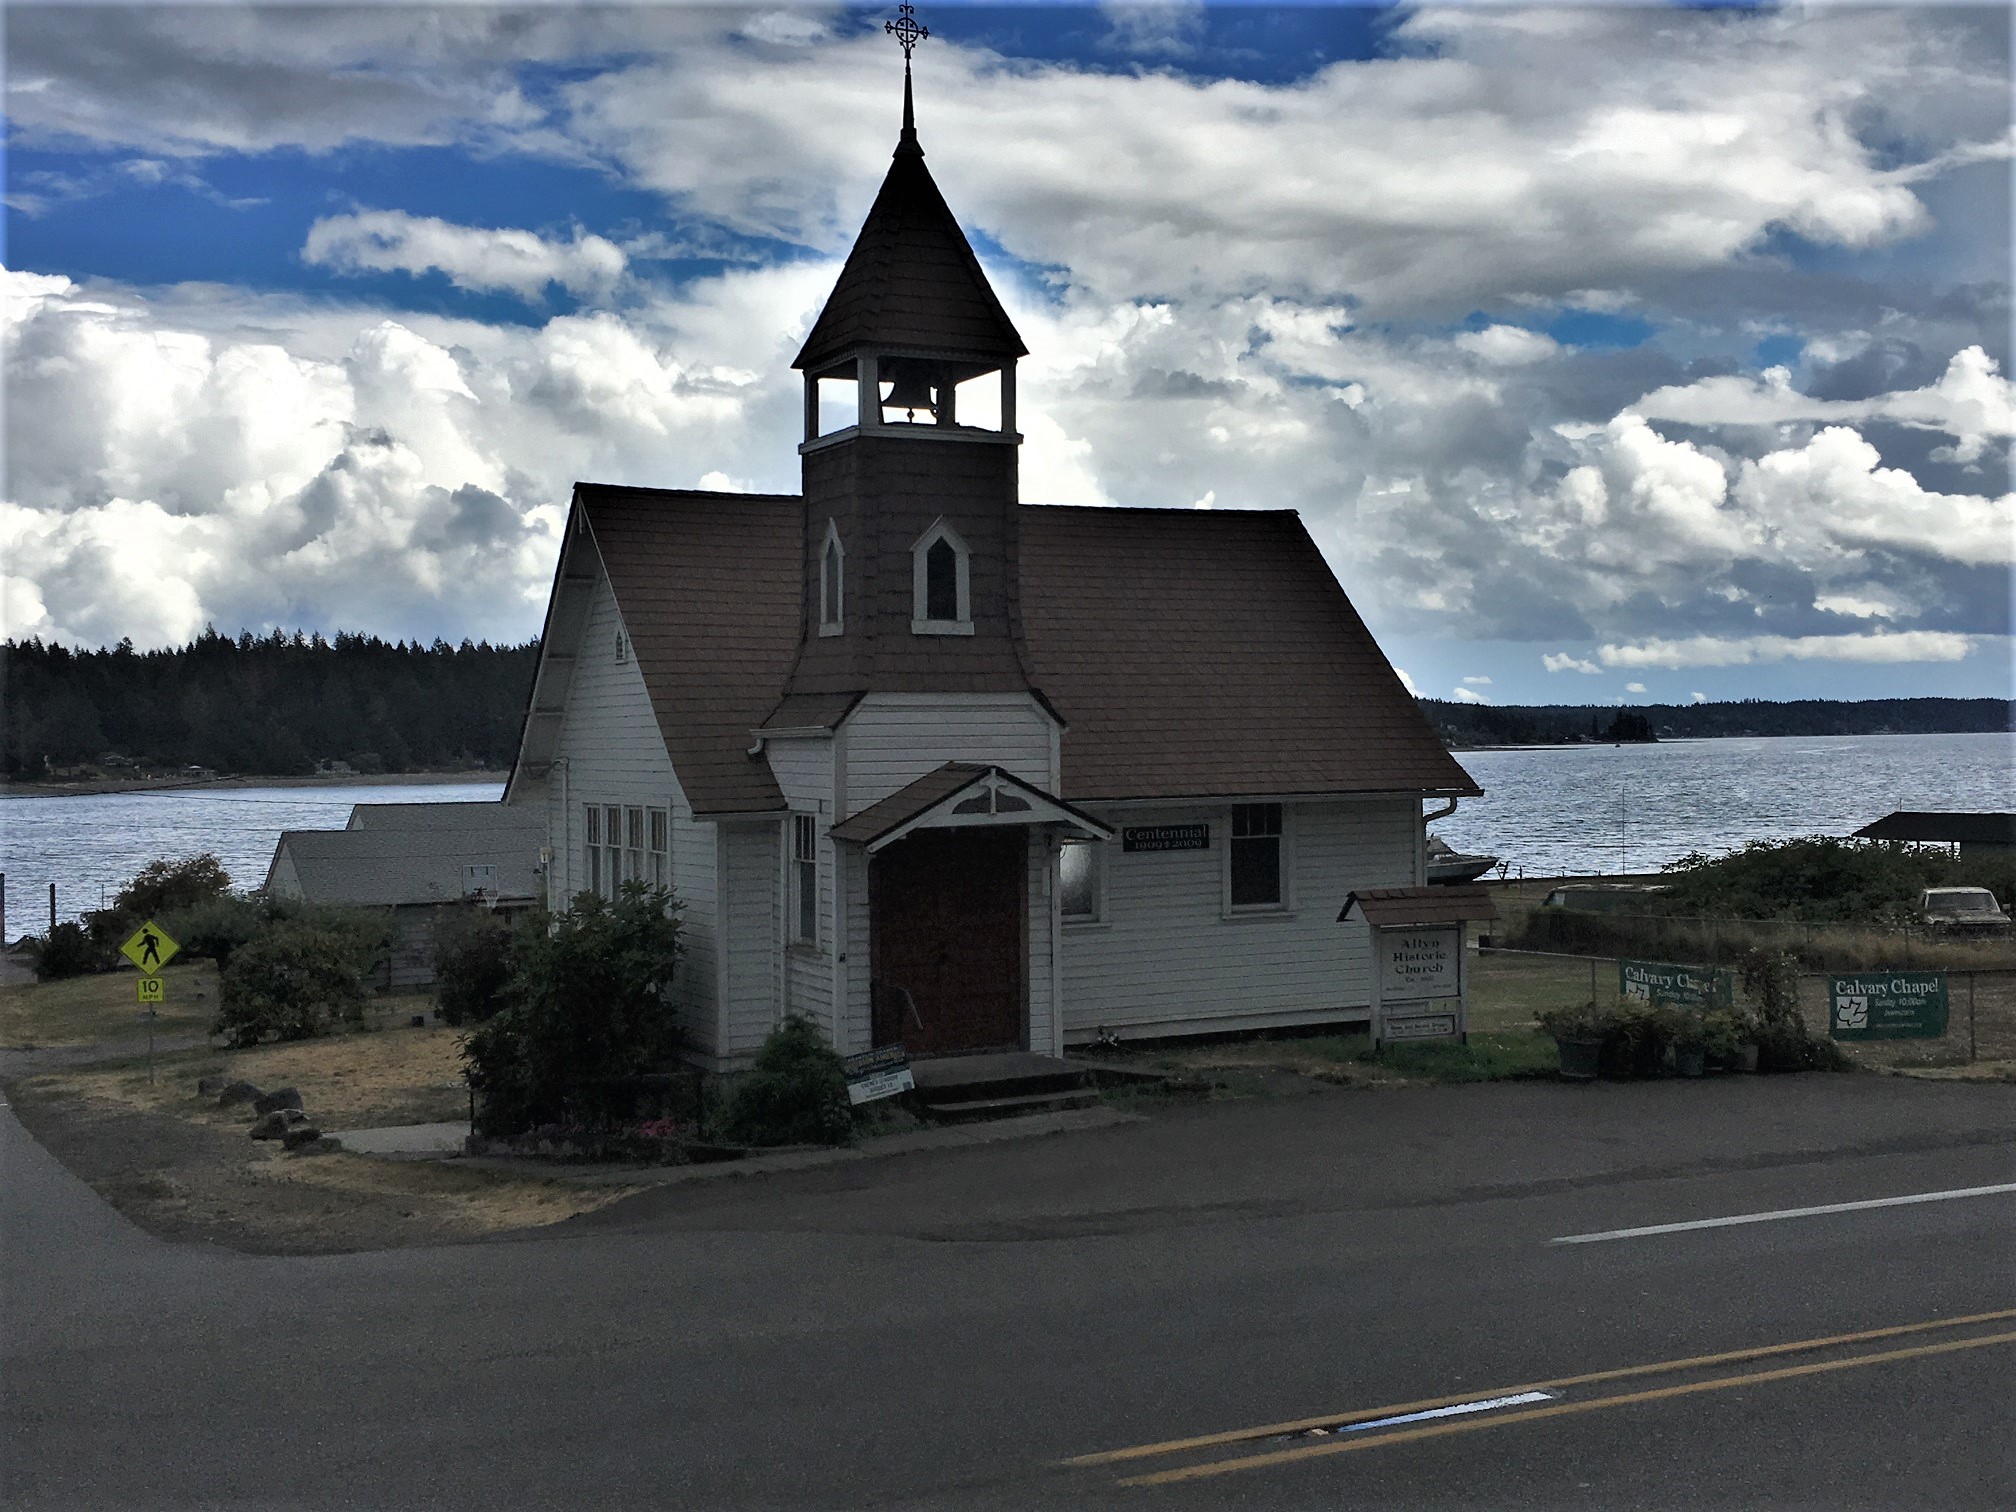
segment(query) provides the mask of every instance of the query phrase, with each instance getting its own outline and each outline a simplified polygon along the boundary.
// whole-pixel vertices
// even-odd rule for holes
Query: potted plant
[[[1560,1061],[1560,1074],[1565,1080],[1590,1081],[1597,1079],[1604,1045],[1611,1029],[1610,1016],[1591,1003],[1547,1010],[1538,1015],[1541,1028],[1556,1040]]]

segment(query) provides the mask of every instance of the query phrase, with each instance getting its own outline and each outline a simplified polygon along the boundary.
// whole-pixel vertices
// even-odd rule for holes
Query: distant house
[[[269,895],[391,910],[400,935],[378,985],[391,990],[408,990],[432,983],[433,929],[442,909],[476,907],[513,911],[534,906],[543,899],[540,852],[545,842],[543,821],[498,803],[355,804],[345,830],[291,830],[280,835],[264,886]]]
[[[1855,832],[1855,837],[1895,842],[1953,844],[1961,857],[2000,857],[2016,854],[2016,812],[1982,812],[1896,811]]]
[[[783,1014],[807,1015],[843,1054],[900,1044],[917,1056],[1014,1048],[1050,1054],[1088,1040],[1363,1020],[1372,986],[1368,928],[1336,917],[1353,890],[1424,882],[1424,805],[1480,791],[1438,740],[1293,512],[1033,506],[1019,500],[1015,368],[1025,349],[924,165],[906,95],[904,127],[886,183],[795,365],[803,375],[802,493],[786,496],[578,484],[573,494],[507,804],[545,824],[551,904],[634,880],[671,885],[682,903],[686,950],[673,986],[698,1056],[717,1066],[744,1064]]]

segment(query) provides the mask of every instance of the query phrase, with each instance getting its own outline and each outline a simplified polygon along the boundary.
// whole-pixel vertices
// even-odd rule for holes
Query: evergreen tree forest
[[[337,760],[363,773],[507,767],[513,759],[538,646],[390,642],[360,633],[222,636],[212,628],[186,646],[141,652],[126,641],[111,649],[83,650],[32,640],[0,643],[0,775],[30,781],[64,771],[95,767],[108,775],[206,768],[219,773],[302,776]]]
[[[1915,698],[1850,701],[1824,700],[1747,700],[1680,705],[1644,705],[1625,710],[1585,705],[1497,706],[1419,698],[1418,704],[1447,745],[1456,748],[1503,745],[1642,742],[1665,738],[1689,739],[1739,736],[1909,734],[2006,732],[2016,727],[2016,704],[2004,699]]]

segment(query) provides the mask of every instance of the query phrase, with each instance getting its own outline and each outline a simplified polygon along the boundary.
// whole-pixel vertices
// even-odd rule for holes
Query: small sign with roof
[[[159,926],[150,920],[142,925],[121,948],[121,953],[145,976],[156,976],[179,951],[179,945]]]

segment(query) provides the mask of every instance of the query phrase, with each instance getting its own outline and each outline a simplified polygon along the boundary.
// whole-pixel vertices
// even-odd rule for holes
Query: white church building
[[[549,904],[637,879],[671,887],[682,905],[685,948],[675,987],[698,1061],[732,1069],[789,1013],[812,1018],[843,1054],[900,1043],[915,1056],[1016,1048],[1054,1055],[1103,1034],[1129,1038],[1363,1020],[1371,994],[1368,927],[1337,915],[1351,892],[1424,882],[1424,807],[1480,792],[1430,729],[1293,512],[1031,506],[1019,501],[1015,374],[1025,349],[925,166],[905,79],[904,123],[892,165],[834,290],[794,365],[804,375],[803,490],[793,497],[578,484],[572,502],[507,804],[543,809]]]

